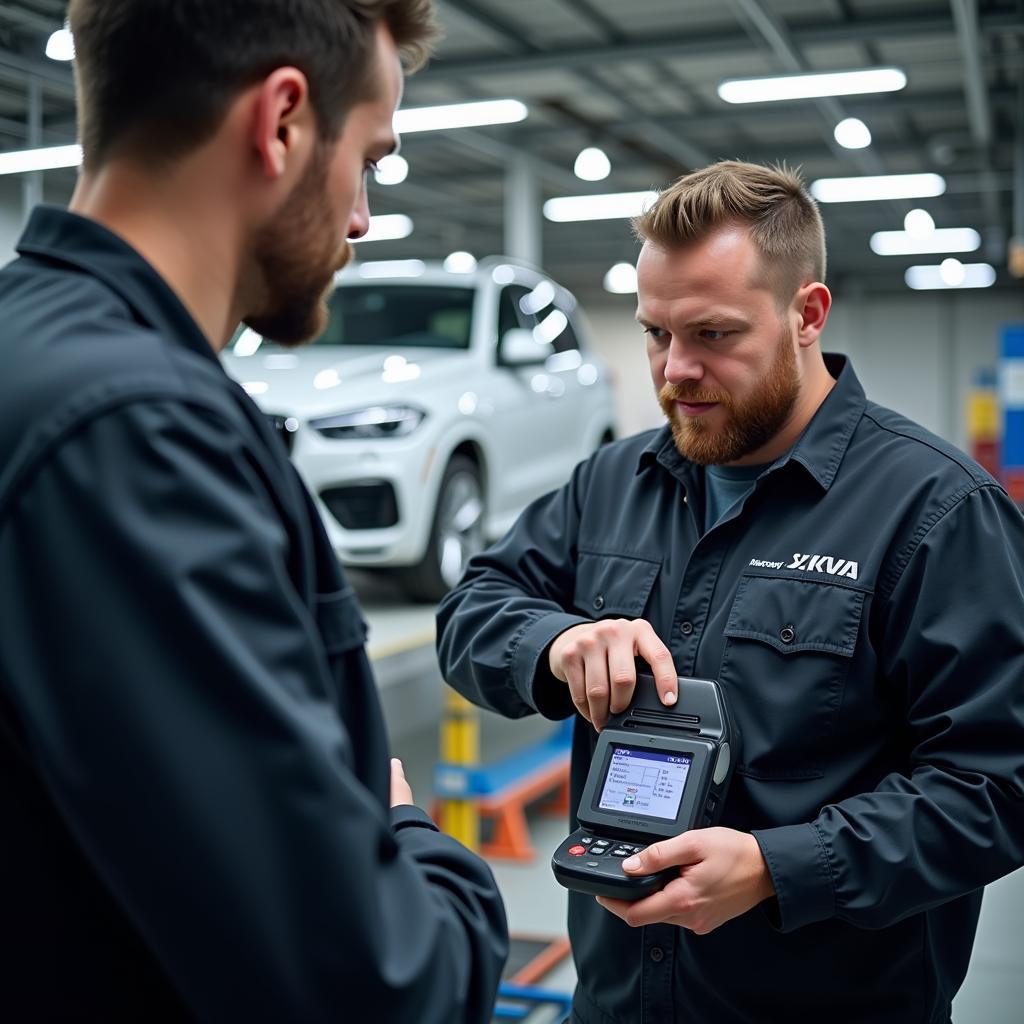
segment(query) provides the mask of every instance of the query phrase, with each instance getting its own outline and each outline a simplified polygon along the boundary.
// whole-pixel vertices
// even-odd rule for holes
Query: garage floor
[[[987,888],[970,970],[965,983],[954,1004],[954,1024],[1020,1024],[1024,1017],[1024,946],[1021,941],[1021,922],[1024,918],[1024,869]],[[557,937],[565,934],[566,894],[551,875],[547,855],[565,836],[565,824],[539,815],[531,818],[531,833],[540,855],[533,864],[492,863],[493,869],[506,902],[512,933]],[[433,610],[425,606],[396,605],[397,594],[383,585],[355,577],[371,628],[370,651],[391,654],[406,641],[424,646],[432,644]],[[400,720],[396,730],[385,699],[394,753],[402,758],[418,804],[428,807],[433,797],[431,782],[433,767],[438,755],[439,717],[413,728]],[[481,712],[481,747],[493,759],[550,734],[553,725],[536,717],[511,722],[489,712]],[[570,993],[575,981],[571,960],[567,960],[543,981],[543,987]],[[550,1009],[538,1009],[527,1019],[530,1024],[546,1024],[560,1018]],[[435,663],[433,679],[422,679],[422,687],[440,686]],[[440,709],[440,695],[431,706]]]

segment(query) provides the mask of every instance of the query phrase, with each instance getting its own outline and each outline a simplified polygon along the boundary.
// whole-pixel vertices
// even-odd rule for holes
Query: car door
[[[567,387],[561,371],[551,372],[546,362],[557,354],[554,344],[545,340],[542,332],[558,325],[557,321],[544,329],[544,311],[540,317],[531,309],[530,297],[535,291],[520,282],[504,286],[498,296],[494,352],[495,394],[495,471],[493,475],[492,516],[503,525],[508,525],[525,504],[568,479],[565,451],[578,445],[573,437],[569,403],[565,402]],[[502,365],[501,341],[511,329],[531,331],[538,340],[536,361],[523,365]]]

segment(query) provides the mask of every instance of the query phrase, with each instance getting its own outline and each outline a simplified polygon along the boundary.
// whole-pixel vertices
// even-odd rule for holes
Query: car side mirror
[[[536,340],[531,330],[520,328],[512,328],[505,333],[500,342],[499,349],[499,363],[508,366],[522,366],[542,364],[554,353],[554,346],[549,342]]]

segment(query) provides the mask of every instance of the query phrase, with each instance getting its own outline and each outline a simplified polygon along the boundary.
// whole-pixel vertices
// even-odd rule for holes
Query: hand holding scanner
[[[633,901],[657,891],[679,873],[677,867],[654,875],[630,876],[623,871],[621,861],[652,843],[692,829],[717,824],[740,751],[740,736],[726,703],[724,691],[717,681],[680,677],[677,701],[671,708],[661,704],[653,677],[640,672],[630,707],[611,718],[599,737],[576,817],[581,826],[560,845],[551,859],[556,880],[571,890]]]

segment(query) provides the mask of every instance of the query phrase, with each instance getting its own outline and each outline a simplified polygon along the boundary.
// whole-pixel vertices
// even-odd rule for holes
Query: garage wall
[[[1024,323],[1024,296],[980,292],[908,293],[904,296],[876,297],[838,294],[823,339],[823,349],[848,354],[869,397],[904,414],[957,445],[966,446],[965,398],[978,369],[994,368],[998,357],[1000,330],[1004,323]],[[663,421],[649,379],[642,333],[634,321],[635,297],[596,294],[581,301],[592,326],[596,350],[610,365],[616,377],[620,432],[624,435],[658,425]]]

